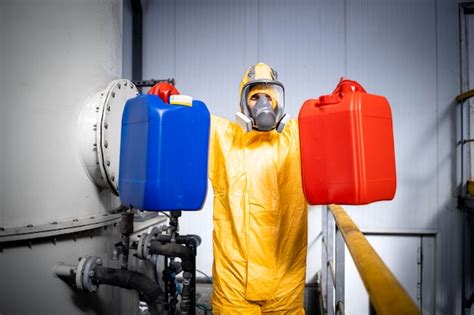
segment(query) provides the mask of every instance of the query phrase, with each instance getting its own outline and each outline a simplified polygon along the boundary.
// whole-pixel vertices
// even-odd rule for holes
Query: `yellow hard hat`
[[[278,73],[265,63],[259,63],[248,68],[245,72],[240,85],[240,104],[241,112],[236,115],[240,121],[247,125],[251,124],[253,130],[268,131],[272,129],[277,128],[281,120],[285,115],[284,111],[285,107],[284,100],[284,88],[281,82],[277,81]],[[258,111],[254,108],[250,108],[249,104],[251,97],[257,94],[266,94],[271,100],[271,109],[262,109]],[[282,127],[277,129],[282,130]]]

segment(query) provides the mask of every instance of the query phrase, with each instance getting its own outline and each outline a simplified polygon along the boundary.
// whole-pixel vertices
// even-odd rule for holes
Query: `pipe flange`
[[[150,254],[149,249],[151,242],[155,240],[156,234],[157,236],[160,232],[160,228],[154,226],[150,233],[142,233],[137,247],[137,257],[140,259],[144,259],[148,260],[151,259],[152,255]]]
[[[154,236],[152,237],[156,237],[159,233],[160,234],[162,230],[162,226],[159,227],[155,226],[151,229],[151,230],[149,234],[152,235]]]
[[[154,235],[152,234],[148,234],[146,239],[144,243],[143,250],[143,259],[150,260],[152,255],[150,254],[149,249],[151,243],[154,239]]]
[[[97,285],[92,283],[92,279],[94,275],[94,270],[96,266],[101,266],[102,262],[101,258],[96,256],[84,256],[79,259],[79,263],[77,268],[76,277],[76,286],[78,289],[87,291],[91,292],[95,292],[97,289]]]
[[[142,259],[144,259],[143,250],[144,246],[144,242],[148,235],[148,233],[141,233],[143,234],[139,235],[139,240],[137,246],[137,258]]]

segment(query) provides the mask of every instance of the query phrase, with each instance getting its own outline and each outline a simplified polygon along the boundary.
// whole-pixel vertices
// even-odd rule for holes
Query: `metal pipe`
[[[369,295],[369,297],[374,306],[376,312],[380,314],[422,314],[415,304],[398,281],[360,231],[357,226],[347,214],[341,206],[331,205],[330,210],[343,237]]]
[[[77,266],[69,265],[59,262],[53,268],[53,273],[57,276],[61,278],[66,277],[71,277],[71,275],[75,274],[77,269]]]
[[[173,78],[169,78],[167,79],[160,79],[140,80],[134,80],[132,81],[134,85],[138,88],[147,87],[151,87],[157,84],[157,83],[164,82],[171,83],[169,84],[175,85],[175,79]]]
[[[329,275],[328,278],[326,287],[327,305],[327,315],[335,315],[335,310],[333,306],[334,302],[334,290],[333,290],[335,283],[335,278],[333,262],[334,256],[334,227],[335,225],[328,210],[326,211],[327,217],[326,221],[327,227],[327,233],[326,231],[327,239],[327,247],[328,251],[327,255],[329,271],[331,275],[332,279],[332,284],[329,280]]]
[[[69,265],[62,263],[57,263],[53,268],[54,274],[63,280],[70,284],[76,284],[77,289],[91,292],[95,292],[97,288],[100,284],[104,284],[129,289],[136,290],[139,294],[140,299],[148,304],[151,314],[162,314],[162,305],[164,302],[164,295],[162,289],[156,282],[139,272],[128,270],[105,267],[101,266],[101,261],[99,257],[87,257],[80,258],[78,266]]]
[[[131,0],[132,14],[132,80],[142,80],[143,62],[143,11],[142,7],[141,0]]]
[[[327,260],[328,260],[327,237],[327,232],[328,226],[327,222],[329,209],[328,206],[322,206],[322,235],[323,233],[322,240],[323,247],[322,256],[322,261],[321,288],[321,292],[323,299],[323,309],[325,315],[328,307],[327,298],[327,293],[328,271]]]
[[[212,284],[212,278],[202,277],[196,277],[195,280],[196,283],[203,284]],[[176,277],[176,281],[179,283],[182,283],[183,281],[183,277],[179,276],[181,277]]]
[[[320,273],[318,271],[317,276],[317,284],[319,299],[320,304],[319,313],[321,314],[325,314],[326,306],[326,302],[324,296],[323,288],[322,283],[322,277]]]
[[[196,247],[191,246],[187,247],[177,243],[162,243],[158,241],[152,241],[150,245],[149,251],[151,254],[162,255],[169,257],[177,257],[181,258],[181,264],[183,272],[183,291],[181,304],[182,314],[187,314],[194,315],[196,302],[195,297],[196,290],[195,286],[196,260],[195,262],[196,254]],[[178,239],[179,235],[169,237],[171,241],[176,241]],[[195,237],[191,237],[188,239],[195,241]]]
[[[134,229],[133,223],[134,219],[134,213],[132,209],[129,209],[121,214],[122,219],[120,224],[121,240],[121,245],[122,263],[121,268],[125,270],[128,269],[128,263],[130,244],[130,235],[133,233]]]
[[[335,292],[336,310],[336,314],[341,314],[339,307],[340,303],[343,307],[345,296],[345,285],[344,281],[345,277],[345,251],[344,240],[341,231],[336,227],[336,239],[335,243],[336,247],[335,256],[335,274],[336,278],[335,283]]]
[[[201,244],[201,240],[200,236],[191,234],[187,235],[179,235],[175,236],[175,243],[182,244],[196,248]],[[173,236],[165,234],[161,234],[154,237],[154,241],[160,242],[163,243],[170,243]]]
[[[334,266],[334,262],[331,258],[328,262],[329,269],[331,274],[332,281],[332,285],[335,289],[336,279],[336,278]]]

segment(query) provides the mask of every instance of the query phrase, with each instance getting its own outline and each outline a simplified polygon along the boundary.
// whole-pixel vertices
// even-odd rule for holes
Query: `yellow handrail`
[[[401,285],[382,260],[352,220],[347,214],[342,207],[335,205],[329,205],[330,209],[335,219],[335,221],[343,236],[343,237],[368,293],[370,300],[374,307],[378,315],[422,314]]]
[[[474,89],[472,90],[470,90],[457,96],[456,99],[457,102],[462,102],[474,96]]]

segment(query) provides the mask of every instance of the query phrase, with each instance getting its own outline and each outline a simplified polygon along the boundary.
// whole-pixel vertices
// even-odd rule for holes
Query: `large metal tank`
[[[2,110],[1,121],[2,129],[0,146],[3,150],[0,206],[1,212],[0,220],[5,228],[41,224],[64,218],[97,214],[110,208],[111,199],[107,190],[100,190],[88,177],[81,164],[78,128],[78,118],[86,97],[99,88],[121,75],[121,12],[120,1],[21,1],[1,1],[2,23],[0,30],[2,34],[2,96],[0,102]]]
[[[122,0],[44,0],[0,0],[0,283],[0,314],[34,314],[135,313],[137,300],[135,293],[116,288],[100,287],[98,294],[78,293],[53,275],[52,268],[59,261],[74,263],[80,255],[102,256],[106,265],[114,267],[119,264],[110,260],[113,244],[119,240],[119,231],[115,224],[120,218],[111,211],[119,205],[119,199],[107,188],[107,181],[114,175],[104,174],[110,164],[110,159],[97,160],[105,139],[96,139],[97,129],[108,123],[104,118],[98,126],[92,122],[102,109],[93,107],[101,97],[105,107],[123,85],[133,89],[129,81],[117,81],[104,90],[111,81],[121,76],[122,53]],[[112,165],[117,162],[111,157]]]

